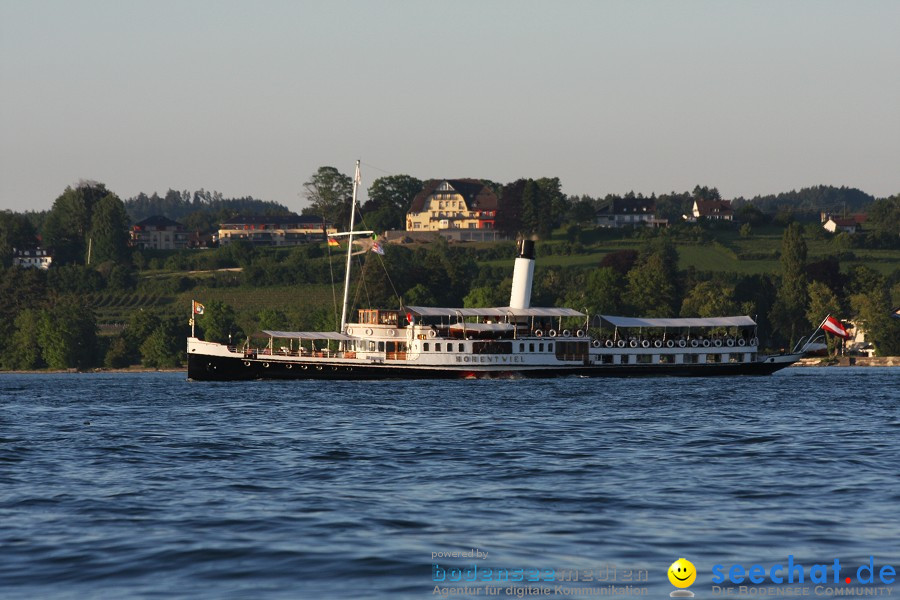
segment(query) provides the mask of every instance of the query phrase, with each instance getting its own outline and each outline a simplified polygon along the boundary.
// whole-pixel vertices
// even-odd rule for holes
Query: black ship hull
[[[314,380],[462,379],[483,378],[551,378],[569,376],[596,377],[635,377],[658,376],[693,377],[732,376],[756,376],[769,375],[794,363],[799,355],[787,355],[754,362],[743,363],[610,365],[606,364],[518,367],[513,369],[442,366],[408,366],[392,364],[364,363],[350,364],[345,361],[296,361],[280,360],[276,357],[249,360],[236,357],[228,357],[190,353],[188,357],[188,378],[197,381],[296,380]]]

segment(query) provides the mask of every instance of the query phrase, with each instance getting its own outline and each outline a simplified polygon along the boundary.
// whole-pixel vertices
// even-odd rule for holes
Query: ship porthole
[[[249,367],[251,365],[250,361],[243,361],[243,363],[245,367]]]
[[[324,368],[320,365],[317,365],[316,368],[317,370],[321,370]]]
[[[209,371],[213,371],[216,370],[217,366],[212,363],[208,363],[208,365],[207,367]]]
[[[301,369],[304,370],[306,370],[308,368],[307,365],[301,365]]]
[[[350,335],[354,334],[353,333],[353,329],[352,328],[348,328],[347,330],[347,334]]]
[[[367,336],[371,336],[373,333],[373,331],[370,327],[368,330],[367,328],[365,332]]]
[[[388,331],[390,332],[389,333],[390,337],[395,337],[396,335],[396,330],[392,329]]]
[[[286,364],[286,369],[292,369],[293,365],[288,364],[287,366]]]
[[[266,363],[263,363],[263,365],[265,368],[269,368],[270,364],[268,362],[264,362]]]
[[[338,369],[338,367],[337,366],[333,366],[331,367],[332,371],[337,371]]]

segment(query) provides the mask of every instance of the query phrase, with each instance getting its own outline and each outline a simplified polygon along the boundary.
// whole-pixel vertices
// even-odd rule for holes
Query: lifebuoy
[[[737,345],[742,347],[746,345],[746,340],[745,342],[744,338],[739,338],[737,343],[739,344]]]
[[[373,334],[373,330],[370,328],[365,330],[367,331],[365,332],[367,336],[371,336]]]
[[[556,330],[551,329],[551,330],[548,331],[548,336],[552,338],[555,338],[557,334]]]
[[[592,342],[592,346],[596,348],[602,347],[601,346],[601,342],[598,340],[593,340]],[[612,344],[610,343],[609,343],[610,345]]]
[[[722,342],[720,339],[716,339],[714,343],[715,347],[720,347],[722,346]]]
[[[632,339],[630,342],[630,346],[633,348],[635,348],[639,345],[638,344],[637,340]]]
[[[708,347],[710,346],[710,342],[708,339],[704,339],[703,342],[703,347]]]
[[[755,337],[750,340],[750,345],[753,346],[757,346],[759,341],[758,338]]]
[[[606,345],[607,348],[611,348],[614,346],[614,342],[611,340],[607,340],[605,345]]]
[[[654,341],[654,346],[657,348],[661,348],[662,346],[662,341],[657,339],[657,340]]]
[[[571,334],[570,330],[567,329],[562,331],[562,336],[565,337],[570,337],[571,335]]]
[[[396,330],[392,329],[390,330],[389,331],[389,336],[391,337],[395,337],[396,335]]]
[[[682,339],[680,340],[679,340],[678,344],[680,348],[685,348],[686,346],[686,341]]]
[[[668,348],[673,348],[675,344],[673,340],[669,339],[671,340],[667,340],[666,344]]]
[[[431,329],[430,331],[429,329],[428,337],[431,338],[435,338],[437,334],[435,330]]]
[[[642,347],[647,348],[651,347],[650,346],[650,342],[646,339],[641,342]]]
[[[534,334],[537,337],[542,337],[543,335],[543,334],[542,330],[539,329],[535,331]]]
[[[623,348],[624,348],[626,344],[625,341],[620,339],[618,342],[618,347]]]
[[[733,338],[728,338],[726,342],[727,346],[729,347],[733,347],[735,343]]]
[[[697,340],[696,339],[692,339],[690,343],[691,343],[691,347],[695,348],[698,347],[699,344]]]
[[[585,336],[585,332],[584,331],[579,329],[579,330],[576,331],[576,337],[581,338]]]

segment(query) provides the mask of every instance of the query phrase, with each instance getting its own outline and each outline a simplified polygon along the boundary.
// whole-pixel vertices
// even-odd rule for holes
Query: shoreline
[[[889,357],[842,357],[836,362],[828,362],[832,359],[817,357],[804,358],[787,368],[834,367],[900,367],[900,356],[891,356]],[[85,370],[70,369],[16,370],[0,370],[0,377],[4,374],[128,374],[155,373],[187,373],[187,367],[173,368],[161,368],[131,367],[122,369],[100,368]]]

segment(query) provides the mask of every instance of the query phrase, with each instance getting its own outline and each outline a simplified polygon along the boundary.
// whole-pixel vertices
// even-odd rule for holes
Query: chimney
[[[517,247],[518,251],[515,263],[511,293],[510,302],[509,304],[510,308],[529,308],[532,286],[534,267],[534,242],[531,240],[520,239],[517,243]]]

